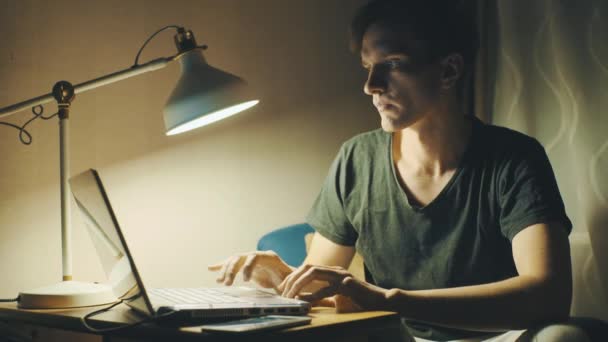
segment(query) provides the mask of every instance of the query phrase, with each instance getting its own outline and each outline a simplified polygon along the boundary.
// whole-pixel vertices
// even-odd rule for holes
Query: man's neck
[[[462,114],[456,113],[445,113],[441,115],[429,115],[407,128],[393,133],[393,155],[395,163],[402,165],[414,174],[436,178],[456,169],[459,165],[469,140],[472,128],[472,122]]]

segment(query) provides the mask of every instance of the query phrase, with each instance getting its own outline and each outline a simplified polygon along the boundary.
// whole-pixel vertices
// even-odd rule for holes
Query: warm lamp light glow
[[[191,31],[175,25],[169,25],[157,31],[149,37],[140,49],[135,59],[135,64],[129,68],[112,73],[75,85],[65,81],[56,82],[51,93],[20,102],[0,109],[1,118],[31,107],[37,117],[36,107],[54,100],[58,103],[60,166],[61,224],[62,258],[62,282],[32,290],[19,292],[19,308],[35,309],[66,308],[92,306],[115,302],[120,296],[112,292],[112,288],[104,284],[77,282],[72,281],[71,222],[71,200],[70,187],[68,182],[70,166],[68,135],[70,105],[75,95],[90,90],[163,68],[173,61],[179,61],[181,68],[181,76],[164,108],[164,116],[166,135],[172,135],[188,131],[234,115],[258,103],[244,80],[237,76],[213,67],[207,63],[202,53],[206,46],[197,44]],[[173,28],[177,30],[174,40],[177,48],[177,55],[158,58],[143,64],[138,63],[140,54],[151,39],[164,30]],[[104,234],[90,214],[88,227],[95,236],[105,242],[107,248],[112,251],[113,257],[119,258],[121,254]],[[32,139],[24,128],[32,119],[21,127],[13,125]],[[20,140],[25,144],[30,144],[24,141],[20,133]],[[107,276],[112,280],[112,273]]]
[[[187,131],[207,125],[223,119],[234,115],[251,107],[257,104],[260,100],[253,100],[229,107],[209,114],[203,116],[191,121],[178,126],[172,129],[166,133],[167,136],[179,134]]]

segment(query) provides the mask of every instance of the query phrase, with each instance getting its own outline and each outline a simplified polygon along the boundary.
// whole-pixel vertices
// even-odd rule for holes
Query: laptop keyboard
[[[216,304],[244,303],[249,301],[244,299],[231,296],[216,290],[205,288],[170,288],[166,289],[160,288],[156,288],[150,290],[150,295],[158,298],[173,304],[200,304],[198,303]]]

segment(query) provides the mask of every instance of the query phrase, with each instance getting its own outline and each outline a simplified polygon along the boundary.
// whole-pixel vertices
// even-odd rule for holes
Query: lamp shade
[[[214,122],[238,113],[253,106],[259,102],[250,92],[249,88],[244,80],[236,76],[213,67],[207,64],[199,48],[187,52],[180,56],[181,76],[175,88],[169,98],[164,109],[164,118],[167,135],[179,134]]]

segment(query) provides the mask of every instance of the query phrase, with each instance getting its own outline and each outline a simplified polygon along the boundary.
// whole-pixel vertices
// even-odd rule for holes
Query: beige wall
[[[361,92],[364,74],[356,57],[347,50],[347,24],[355,8],[364,1],[291,0],[123,1],[33,1],[1,0],[0,5],[0,108],[50,91],[54,82],[64,79],[77,83],[130,66],[140,45],[154,30],[169,24],[181,24],[193,30],[199,43],[210,45],[205,55],[211,64],[245,77],[258,93],[262,103],[240,116],[179,136],[165,137],[161,109],[178,76],[178,65],[77,96],[72,108],[71,129],[71,174],[93,167],[100,171],[121,224],[146,281],[153,286],[192,286],[213,284],[213,276],[206,271],[205,265],[234,253],[254,249],[258,237],[274,228],[303,221],[341,141],[357,133],[377,127],[378,121],[370,100]],[[0,125],[0,272],[3,276],[0,297],[12,297],[20,290],[44,285],[60,280],[61,270],[57,120],[35,122],[29,127],[35,141],[28,147],[19,143],[16,130]],[[76,280],[104,280],[104,275],[78,214],[74,212],[74,273]],[[171,32],[159,35],[143,53],[143,60],[174,54]],[[30,115],[27,111],[7,118],[10,122],[23,123]],[[56,105],[46,105],[46,114],[55,113]]]

